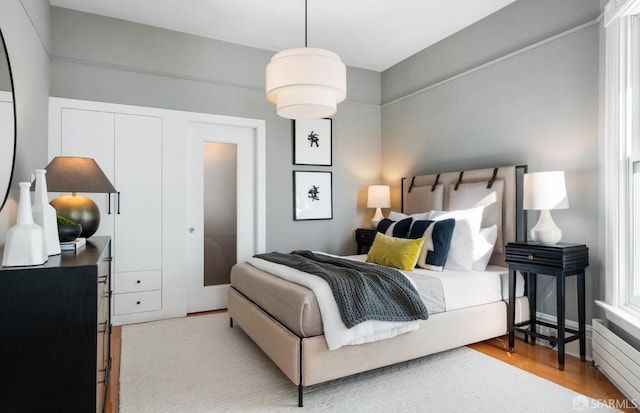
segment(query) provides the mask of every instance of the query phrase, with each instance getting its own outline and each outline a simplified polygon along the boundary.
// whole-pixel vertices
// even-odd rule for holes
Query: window
[[[615,309],[624,320],[628,327],[640,332],[640,16],[640,0],[611,0],[605,8],[605,83],[606,92],[605,109],[605,196],[606,220],[605,224],[606,264],[606,302]]]
[[[632,269],[626,282],[628,286],[626,300],[629,305],[640,311],[640,128],[640,24],[640,17],[636,15],[630,17],[628,56],[629,60],[629,78],[628,99],[631,106],[626,110],[630,118],[628,123],[629,127],[630,152],[627,157],[627,168],[630,179],[630,195],[629,210],[631,234],[631,238],[627,252],[630,256]]]

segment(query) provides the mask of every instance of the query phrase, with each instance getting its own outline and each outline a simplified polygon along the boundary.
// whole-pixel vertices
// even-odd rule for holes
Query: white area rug
[[[239,327],[230,328],[227,313],[124,326],[122,331],[120,393],[120,413],[211,412],[511,412],[597,412],[614,411],[579,394],[468,348],[462,348],[339,380],[306,388],[303,409],[297,408],[297,389],[243,332]]]

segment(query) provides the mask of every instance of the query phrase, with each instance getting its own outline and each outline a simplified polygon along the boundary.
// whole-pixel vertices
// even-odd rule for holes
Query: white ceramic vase
[[[35,193],[34,202],[32,208],[33,218],[34,222],[42,227],[44,231],[46,247],[48,256],[57,255],[61,253],[61,249],[59,239],[57,223],[56,212],[55,208],[49,204],[46,180],[46,169],[38,169],[34,171],[36,176],[35,183]]]
[[[31,182],[19,182],[20,192],[17,220],[17,224],[8,230],[5,244],[2,265],[6,267],[40,265],[46,262],[48,257],[43,228],[34,222],[32,212],[30,194]]]

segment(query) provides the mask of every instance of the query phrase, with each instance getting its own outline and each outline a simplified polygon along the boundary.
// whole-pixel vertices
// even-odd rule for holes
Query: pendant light
[[[323,49],[307,47],[307,0],[305,0],[305,47],[285,50],[274,55],[266,68],[266,96],[268,101],[277,105],[277,114],[282,117],[292,119],[320,119],[334,115],[337,110],[337,104],[345,100],[346,96],[346,68],[338,55],[330,51]]]

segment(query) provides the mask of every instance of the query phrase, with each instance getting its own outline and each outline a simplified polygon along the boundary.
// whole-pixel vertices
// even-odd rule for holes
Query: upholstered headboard
[[[409,215],[434,210],[456,210],[484,206],[482,228],[497,225],[498,234],[493,253],[489,262],[491,264],[505,266],[504,247],[506,243],[525,239],[526,235],[525,229],[526,215],[521,206],[523,174],[527,171],[527,166],[507,166],[501,167],[415,176],[411,178],[402,178],[402,212]]]

